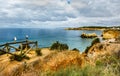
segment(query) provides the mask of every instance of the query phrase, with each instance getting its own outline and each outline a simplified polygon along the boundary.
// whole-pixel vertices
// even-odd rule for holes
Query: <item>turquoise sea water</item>
[[[38,41],[39,47],[49,47],[53,42],[57,41],[68,44],[70,48],[69,49],[77,48],[78,49],[81,51],[84,51],[86,47],[90,45],[92,40],[94,39],[83,39],[78,36],[82,35],[80,34],[84,32],[87,33],[92,33],[94,32],[98,34],[99,36],[101,33],[101,31],[83,31],[77,30],[79,31],[69,30],[65,30],[61,28],[51,29],[47,29],[31,28],[27,29],[29,28],[1,28],[0,31],[0,44],[13,41],[13,38],[16,37],[17,37],[17,41],[24,40],[26,35],[30,36],[29,37],[29,40],[33,40]]]

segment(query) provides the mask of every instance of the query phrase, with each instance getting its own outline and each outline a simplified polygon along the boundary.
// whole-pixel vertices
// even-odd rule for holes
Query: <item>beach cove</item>
[[[24,40],[26,35],[30,36],[29,37],[29,41],[30,40],[38,41],[39,47],[42,48],[46,47],[50,47],[50,45],[54,42],[59,41],[59,42],[68,44],[69,48],[69,49],[73,49],[76,48],[80,50],[82,52],[84,51],[86,47],[90,45],[90,44],[93,39],[84,39],[79,36],[84,32],[87,33],[96,33],[97,35],[101,35],[101,31],[93,31],[85,30],[87,31],[83,30],[65,30],[62,28],[48,29],[28,28],[7,28],[3,29],[5,28],[2,29],[1,27],[0,32],[0,42],[1,44],[4,43],[13,41],[14,36],[15,37],[17,38],[17,42],[18,41]]]

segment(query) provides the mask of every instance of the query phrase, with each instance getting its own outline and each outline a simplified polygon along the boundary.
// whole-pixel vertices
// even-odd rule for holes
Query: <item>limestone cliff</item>
[[[116,38],[120,36],[120,31],[118,30],[104,30],[102,34],[103,38],[103,39],[107,39]]]

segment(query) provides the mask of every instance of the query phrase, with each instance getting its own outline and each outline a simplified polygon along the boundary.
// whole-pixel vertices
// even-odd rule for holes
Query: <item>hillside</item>
[[[30,60],[25,60],[25,59],[20,62],[16,61],[10,61],[9,59],[9,55],[4,55],[0,56],[0,76],[71,76],[69,75],[76,76],[92,76],[96,75],[100,76],[119,76],[120,60],[120,45],[119,43],[115,43],[103,42],[102,43],[98,43],[94,45],[89,49],[88,53],[81,53],[77,51],[68,50],[60,51],[62,52],[55,50],[50,50],[49,48],[45,48],[41,49],[42,55],[43,56],[36,56],[35,51],[31,51],[31,52],[27,54],[30,58]],[[115,68],[117,69],[112,69]],[[99,75],[98,74],[99,72]]]

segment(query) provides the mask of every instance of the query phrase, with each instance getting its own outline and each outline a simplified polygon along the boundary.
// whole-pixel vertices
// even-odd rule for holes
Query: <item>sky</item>
[[[38,28],[45,28],[64,27],[72,27],[89,26],[110,26],[116,26],[116,25],[120,26],[120,0],[0,0],[0,28]]]

